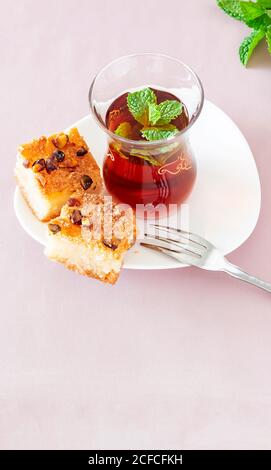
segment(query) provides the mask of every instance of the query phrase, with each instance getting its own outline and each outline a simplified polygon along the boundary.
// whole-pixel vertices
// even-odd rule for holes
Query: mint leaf
[[[265,32],[260,30],[258,31],[253,31],[249,36],[244,39],[240,47],[239,52],[240,59],[242,63],[246,66],[255,48],[264,37],[265,36]]]
[[[268,26],[271,25],[271,18],[268,17],[267,14],[265,14],[261,16],[252,20],[247,20],[246,23],[248,26],[256,30],[261,30],[259,29],[266,31]]]
[[[148,105],[154,103],[155,105],[157,101],[155,93],[150,88],[147,88],[134,92],[128,94],[127,101],[128,108],[130,112],[136,120],[140,123],[144,125],[148,125]]]
[[[173,136],[179,132],[176,126],[169,124],[162,127],[147,127],[141,130],[141,133],[144,138],[150,141],[165,139],[166,139]]]
[[[117,128],[114,132],[116,134],[122,137],[130,139],[132,135],[132,127],[130,123],[128,122],[122,122]]]
[[[269,9],[271,9],[271,0],[258,0],[258,2],[256,2],[264,8],[268,10]]]
[[[230,16],[238,20],[242,21],[244,20],[243,16],[243,12],[240,6],[240,1],[236,0],[217,0],[218,6],[226,13]]]
[[[158,105],[157,105],[154,103],[150,103],[148,106],[149,110],[148,114],[149,122],[151,125],[155,125],[159,119],[160,119],[161,115]]]
[[[244,21],[247,23],[248,21],[253,20],[261,16],[265,13],[265,9],[259,4],[251,1],[240,1],[240,7],[243,14]]]
[[[157,106],[159,110],[160,114],[160,118],[157,122],[158,125],[162,125],[169,124],[172,120],[176,118],[181,114],[183,107],[181,103],[179,101],[175,100],[166,100]]]
[[[266,33],[266,37],[268,48],[269,53],[271,54],[271,26],[269,26]]]

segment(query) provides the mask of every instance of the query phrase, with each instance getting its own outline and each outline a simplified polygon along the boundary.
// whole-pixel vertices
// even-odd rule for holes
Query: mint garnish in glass
[[[167,92],[159,90],[154,90],[150,88],[145,88],[134,92],[127,93],[118,98],[111,106],[108,114],[107,123],[108,128],[118,135],[125,138],[133,140],[145,140],[150,141],[166,139],[174,136],[188,124],[188,116],[185,107],[181,101],[173,95]]]

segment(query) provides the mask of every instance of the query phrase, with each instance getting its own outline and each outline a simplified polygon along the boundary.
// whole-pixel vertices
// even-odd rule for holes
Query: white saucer
[[[206,99],[202,114],[191,130],[191,140],[196,156],[198,168],[197,181],[192,194],[186,202],[189,213],[189,226],[190,230],[205,237],[226,254],[239,247],[250,235],[254,229],[258,219],[261,202],[261,194],[259,178],[254,158],[247,142],[238,128],[228,116],[220,109]],[[165,256],[142,247],[137,243],[126,255],[124,267],[132,269],[164,269],[180,267],[178,263]],[[87,142],[96,160],[102,165],[107,143],[105,135],[90,115],[74,124]],[[27,233],[41,244],[45,244],[46,227],[34,217],[17,187],[14,198],[14,207],[18,220]]]

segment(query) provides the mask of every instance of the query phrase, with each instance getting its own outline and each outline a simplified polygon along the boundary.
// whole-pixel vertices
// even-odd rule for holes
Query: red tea
[[[128,204],[135,208],[137,204],[151,204],[155,207],[160,204],[179,204],[185,200],[191,191],[196,177],[196,168],[193,158],[189,153],[186,145],[178,143],[168,143],[168,150],[164,150],[160,157],[148,157],[147,144],[142,154],[140,149],[134,152],[129,145],[129,150],[116,140],[111,142],[104,161],[103,174],[106,187],[109,193],[117,200]],[[131,126],[132,131],[131,140],[144,142],[140,132],[141,126],[134,118],[128,109],[127,100],[128,92],[116,99],[110,106],[106,114],[106,125],[109,130],[114,132],[122,122],[128,122]],[[182,113],[171,122],[181,131],[189,125],[189,115],[183,102]],[[172,94],[165,91],[153,89],[156,95],[158,104],[166,100],[180,100]],[[163,146],[167,146],[167,140]]]

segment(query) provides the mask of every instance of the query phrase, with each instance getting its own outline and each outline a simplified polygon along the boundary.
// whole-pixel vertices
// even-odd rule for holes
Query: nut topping
[[[91,177],[87,175],[84,175],[82,176],[80,181],[82,186],[84,190],[86,190],[92,185],[93,181]]]
[[[48,158],[45,162],[46,169],[48,173],[49,173],[57,169],[57,160],[55,156],[53,154],[52,156]]]
[[[77,156],[82,157],[89,152],[88,151],[88,150],[83,147],[81,147],[77,152]]]
[[[82,216],[80,210],[76,209],[72,212],[70,219],[71,218],[72,223],[77,225],[81,225],[82,220]]]
[[[29,160],[25,160],[23,161],[23,165],[25,168],[29,168],[30,164]]]
[[[34,172],[36,173],[42,171],[45,167],[45,161],[44,159],[40,159],[36,161],[35,161],[32,166]]]
[[[53,151],[52,157],[55,157],[58,163],[59,162],[63,162],[65,158],[65,153],[63,151],[59,150],[58,150],[54,152]]]
[[[49,225],[48,223],[48,227],[50,231],[54,234],[58,233],[61,229],[61,228],[58,224],[54,224],[50,223]]]
[[[69,139],[68,135],[64,134],[65,133],[61,133],[56,136],[56,137],[52,139],[53,144],[59,149],[60,149],[64,148],[67,143],[68,143]]]
[[[80,206],[80,201],[78,199],[74,198],[72,198],[72,197],[68,199],[67,203],[69,207]]]
[[[113,250],[113,251],[117,249],[118,247],[118,245],[108,242],[105,240],[103,240],[103,244],[107,247]]]

